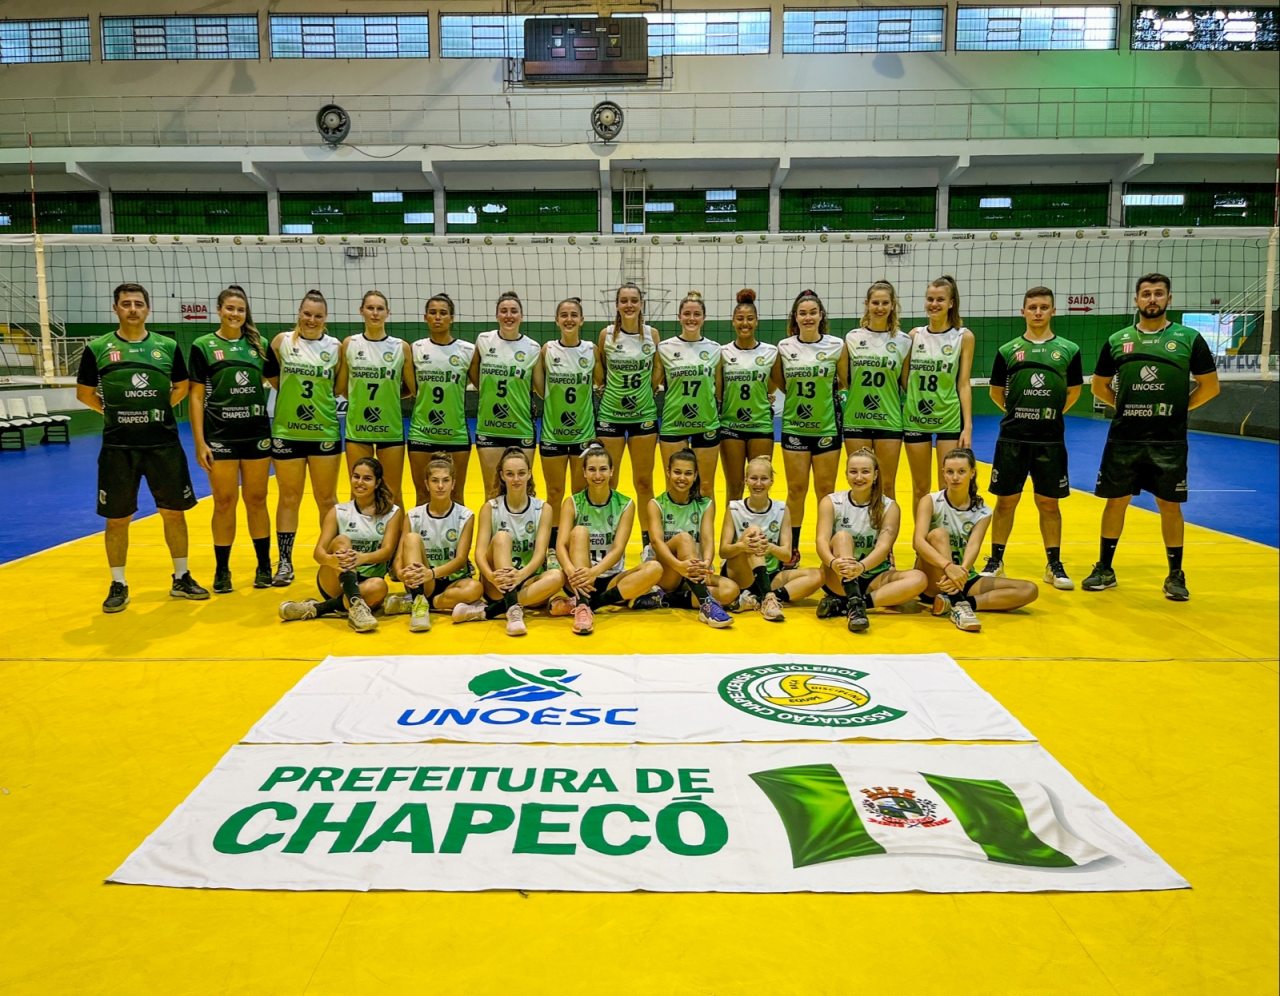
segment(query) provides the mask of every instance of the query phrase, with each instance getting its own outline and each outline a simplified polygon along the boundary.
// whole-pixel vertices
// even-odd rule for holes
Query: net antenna
[[[44,383],[51,386],[54,382],[55,368],[49,306],[47,274],[43,240],[38,228],[33,134],[29,132],[27,138],[29,157],[29,184],[38,312],[38,319],[40,330],[41,375]]]

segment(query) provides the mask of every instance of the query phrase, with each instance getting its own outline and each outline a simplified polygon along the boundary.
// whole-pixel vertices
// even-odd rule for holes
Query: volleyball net
[[[215,297],[229,283],[246,288],[257,325],[267,333],[291,327],[303,292],[317,287],[329,301],[329,329],[339,337],[362,328],[357,311],[365,290],[379,289],[391,302],[390,333],[411,341],[427,335],[421,316],[426,297],[445,291],[456,303],[455,333],[468,338],[492,326],[498,295],[514,289],[524,302],[525,332],[541,342],[555,335],[554,308],[564,297],[581,297],[589,334],[612,320],[616,287],[630,280],[645,290],[645,320],[669,335],[678,331],[677,305],[688,290],[699,290],[707,306],[706,334],[724,343],[732,339],[731,314],[738,289],[750,286],[757,294],[761,339],[774,342],[783,336],[792,299],[802,289],[814,289],[827,307],[831,333],[841,334],[858,325],[868,284],[884,278],[898,289],[903,329],[923,323],[923,299],[930,280],[949,273],[960,285],[962,318],[976,333],[975,380],[989,373],[996,349],[1025,328],[1019,314],[1026,289],[1043,284],[1056,292],[1055,332],[1079,343],[1088,373],[1107,335],[1133,322],[1134,282],[1146,272],[1163,272],[1173,280],[1172,317],[1199,330],[1218,357],[1223,379],[1268,380],[1275,378],[1276,229],[1166,229],[956,233],[828,233],[779,235],[337,236],[76,235],[0,236],[0,314],[5,370],[53,383],[74,376],[78,344],[114,328],[111,289],[123,282],[139,282],[151,292],[151,328],[176,335],[183,346],[216,323]]]

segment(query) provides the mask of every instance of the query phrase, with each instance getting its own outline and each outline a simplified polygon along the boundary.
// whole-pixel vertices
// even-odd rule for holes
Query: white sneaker
[[[518,603],[509,607],[507,611],[506,634],[515,637],[526,635],[528,631],[524,619],[524,609]]]
[[[279,607],[280,618],[285,621],[293,621],[315,619],[317,615],[317,601],[308,599],[300,601],[286,601],[281,603]]]
[[[1044,581],[1053,585],[1056,590],[1074,590],[1074,582],[1067,574],[1061,561],[1051,561],[1046,564],[1044,575]]]
[[[425,632],[431,630],[430,607],[427,598],[423,595],[418,595],[413,597],[410,610],[409,628],[410,632]]]
[[[454,623],[461,623],[484,620],[486,607],[483,601],[469,602],[463,602],[455,606],[452,611],[452,619]]]
[[[350,600],[348,611],[348,624],[351,629],[357,632],[371,632],[377,629],[378,623],[367,603],[361,598],[358,597]]]
[[[783,622],[785,618],[781,604],[775,593],[769,592],[761,603],[760,608],[762,616],[766,621],[775,622]]]
[[[410,613],[415,598],[407,593],[390,593],[384,601],[382,608],[383,616],[390,616]]]
[[[951,608],[951,620],[958,629],[968,632],[979,632],[982,628],[982,624],[972,606],[966,601],[957,601]]]
[[[754,593],[748,590],[743,590],[738,597],[736,605],[739,612],[752,611],[760,608],[760,601]]]

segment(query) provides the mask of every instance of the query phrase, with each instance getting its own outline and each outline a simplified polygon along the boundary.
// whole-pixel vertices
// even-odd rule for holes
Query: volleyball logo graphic
[[[868,394],[863,396],[862,402],[865,409],[870,412],[878,411],[880,407],[880,401],[878,397],[872,394]]]
[[[300,420],[311,421],[315,419],[316,413],[314,406],[305,403],[301,403],[296,407],[295,414]]]
[[[843,667],[785,662],[749,668],[729,674],[720,682],[718,690],[722,701],[747,714],[776,722],[802,726],[851,727],[874,725],[892,721],[906,715],[905,711],[875,702],[873,694],[862,682],[870,673]]]
[[[239,370],[241,371],[236,371],[235,378],[236,384],[239,386],[248,386],[250,382],[250,378],[247,371]]]
[[[1158,379],[1158,370],[1156,366],[1152,365],[1144,365],[1140,371],[1140,377],[1144,383],[1152,383]]]
[[[497,402],[492,407],[493,416],[498,419],[504,419],[508,418],[510,413],[509,408],[505,403]]]
[[[797,418],[802,421],[807,421],[812,419],[813,415],[813,410],[811,405],[805,404],[801,404],[797,406],[796,413]]]
[[[560,416],[560,424],[566,428],[575,427],[577,423],[577,413],[573,411],[563,411]]]
[[[1045,383],[1045,377],[1043,373],[1039,372],[1034,372],[1030,379],[1032,387],[1037,388],[1042,388]]]
[[[689,403],[685,403],[681,409],[681,413],[684,418],[691,420],[696,418],[698,414],[698,409],[696,405]]]
[[[428,415],[428,421],[434,426],[441,426],[445,424],[445,413],[439,409],[433,409]]]
[[[132,375],[131,379],[131,383],[134,388],[139,390],[143,390],[149,388],[149,382],[147,373],[143,372],[139,372]]]
[[[918,404],[918,410],[921,415],[931,415],[934,411],[934,403],[932,399],[921,399]]]

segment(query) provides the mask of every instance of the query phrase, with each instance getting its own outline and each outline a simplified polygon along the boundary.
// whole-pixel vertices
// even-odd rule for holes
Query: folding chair
[[[30,416],[38,425],[44,420],[42,440],[43,443],[59,442],[69,444],[69,428],[70,416],[63,414],[49,412],[43,395],[37,395],[26,398]]]
[[[31,420],[11,418],[4,401],[0,397],[0,449],[21,450],[26,449],[24,429],[32,426]]]

